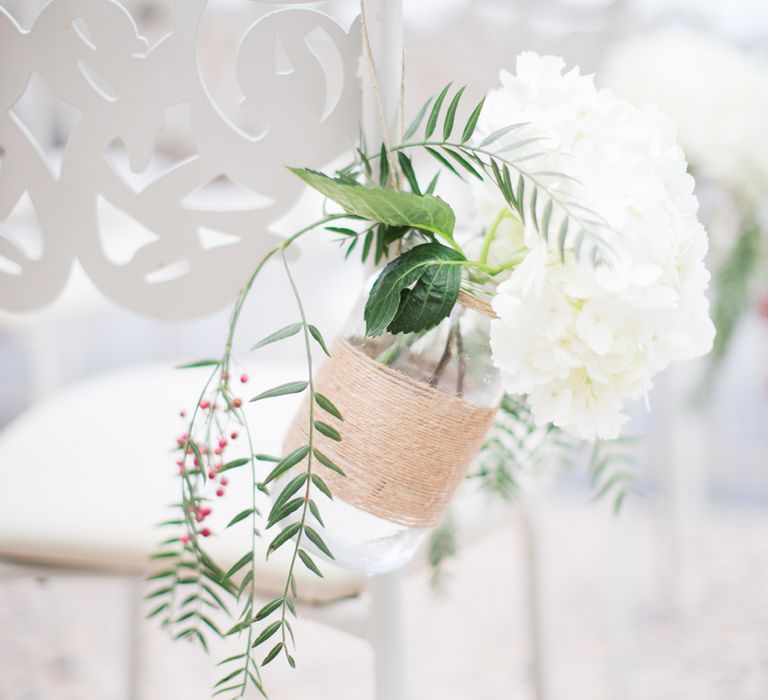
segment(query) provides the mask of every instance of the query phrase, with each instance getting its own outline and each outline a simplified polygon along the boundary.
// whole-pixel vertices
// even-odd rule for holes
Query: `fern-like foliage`
[[[564,172],[547,170],[547,159],[557,152],[548,146],[549,138],[537,133],[529,123],[511,124],[488,135],[477,143],[473,138],[484,104],[483,99],[473,108],[463,127],[459,127],[456,117],[465,88],[459,89],[448,102],[450,83],[437,96],[427,101],[404,134],[403,143],[393,149],[398,153],[400,164],[405,173],[414,170],[405,150],[423,149],[442,167],[460,178],[470,177],[494,182],[508,205],[517,215],[522,223],[530,225],[564,260],[568,249],[578,258],[586,255],[594,265],[611,265],[613,253],[609,240],[613,231],[601,215],[583,204],[585,191],[582,184]],[[413,140],[420,133],[421,139]]]

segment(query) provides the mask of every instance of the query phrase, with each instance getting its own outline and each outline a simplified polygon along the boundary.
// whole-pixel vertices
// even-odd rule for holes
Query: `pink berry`
[[[242,401],[240,398],[237,398],[233,399],[232,404],[234,408],[240,408],[242,405]]]
[[[241,383],[247,383],[248,379],[248,375],[246,374],[242,374],[240,378]]]
[[[210,479],[214,479],[216,476],[216,471],[215,469],[211,469],[208,473],[208,478]]]
[[[211,405],[209,401],[208,400],[204,400],[199,403],[200,408],[204,410],[209,408]]]
[[[187,544],[190,540],[190,539],[189,535],[185,534],[183,535],[182,535],[180,539],[182,543]]]
[[[226,439],[224,438],[220,438],[218,442],[218,446],[223,449],[228,444]]]
[[[207,528],[203,528],[200,532],[200,535],[207,538],[208,537],[211,535],[211,531]]]
[[[226,477],[222,477],[220,481],[221,486],[227,486],[228,484],[229,483],[227,478]]]
[[[181,418],[185,418],[186,416],[187,415],[185,410],[181,410],[179,413],[179,414]]]
[[[238,433],[236,432],[232,432],[230,436],[231,439],[233,440],[237,439],[238,435]]]
[[[214,450],[214,454],[217,456],[221,455],[222,453],[222,448],[218,447]]]
[[[218,488],[216,491],[216,496],[219,497],[223,497],[225,494],[225,490],[222,488]]]

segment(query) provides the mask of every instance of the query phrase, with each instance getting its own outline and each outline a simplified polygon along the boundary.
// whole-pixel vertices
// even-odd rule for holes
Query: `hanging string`
[[[378,75],[372,51],[366,15],[365,0],[360,0],[362,30],[364,47],[380,121],[383,141],[389,166],[390,184],[399,190],[400,184],[399,169],[391,148],[384,107]],[[404,94],[404,85],[401,79],[401,89],[399,111],[401,128],[402,130],[402,121]],[[404,56],[400,57],[404,65]],[[400,74],[404,76],[404,70],[401,70]]]

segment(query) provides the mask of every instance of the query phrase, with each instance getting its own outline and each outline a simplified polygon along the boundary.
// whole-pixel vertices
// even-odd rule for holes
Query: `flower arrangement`
[[[626,400],[646,395],[656,374],[671,362],[707,353],[714,335],[707,304],[706,233],[697,219],[693,183],[670,121],[653,109],[638,109],[593,85],[593,80],[555,58],[526,53],[518,57],[516,74],[502,73],[502,85],[459,119],[464,90],[448,86],[422,107],[400,142],[371,149],[361,142],[354,162],[330,175],[300,168],[291,171],[329,200],[329,213],[284,240],[257,265],[235,304],[222,358],[185,365],[210,368],[210,376],[178,442],[181,495],[177,516],[164,524],[182,532],[165,540],[157,556],[168,565],[155,576],[154,611],[177,637],[195,638],[205,647],[205,629],[242,639],[242,652],[229,658],[215,692],[241,698],[250,685],[263,692],[261,667],[281,656],[294,667],[290,618],[295,615],[297,566],[322,576],[316,556],[354,566],[342,529],[373,523],[410,555],[423,534],[437,522],[501,405],[504,435],[555,434],[585,440],[617,438]],[[260,392],[251,402],[302,393],[305,399],[280,456],[260,454],[238,393],[247,378],[236,373],[231,346],[244,302],[261,270],[272,258],[282,263],[295,297],[298,318],[255,344],[253,350],[300,336],[306,352],[306,377]],[[337,236],[344,254],[383,265],[365,297],[361,323],[330,345],[307,317],[285,252],[303,236],[316,231]],[[210,492],[223,493],[229,470],[250,470],[253,504],[233,517],[227,527],[251,527],[251,547],[225,571],[207,551]],[[258,607],[254,559],[261,530],[268,540],[267,555],[283,547],[291,550],[282,594]],[[435,193],[444,174],[474,182],[477,217],[458,223],[453,208]],[[502,482],[509,449],[504,440],[492,435],[485,444],[475,476]],[[228,610],[235,604],[232,629],[220,630],[204,609]],[[234,439],[247,445],[247,457],[223,458]],[[270,494],[270,512],[259,512],[259,491]],[[451,547],[441,539],[430,553],[437,560]],[[437,164],[437,172],[423,178],[424,161]],[[315,374],[318,353],[332,356]],[[405,444],[397,459],[380,459]],[[597,446],[592,458],[605,466]]]
[[[763,136],[764,126],[768,119],[768,69],[759,61],[715,38],[688,30],[672,30],[633,37],[617,45],[608,56],[602,75],[604,83],[623,96],[638,103],[652,102],[675,122],[680,142],[703,189],[713,246],[708,260],[714,269],[713,318],[718,332],[710,359],[712,369],[724,358],[740,317],[768,293],[764,281],[768,267],[768,230],[761,210],[768,198],[768,147]]]

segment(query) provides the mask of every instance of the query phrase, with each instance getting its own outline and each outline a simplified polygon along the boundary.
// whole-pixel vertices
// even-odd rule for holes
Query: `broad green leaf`
[[[291,168],[292,171],[309,185],[337,203],[347,211],[367,220],[398,227],[405,226],[420,229],[444,236],[452,236],[455,223],[455,215],[450,206],[440,198],[432,196],[420,196],[415,194],[371,186],[343,184],[321,173],[309,169]]]
[[[452,83],[448,83],[440,93],[435,101],[426,124],[424,135],[426,140],[432,136],[436,127],[443,102],[448,92],[452,85]]]
[[[386,266],[373,286],[366,304],[364,315],[367,335],[376,337],[388,329],[394,332],[426,329],[435,325],[450,312],[458,295],[461,276],[461,266],[456,263],[464,258],[452,249],[437,243],[427,243],[415,247]]]
[[[303,445],[305,446],[298,447],[281,460],[263,482],[266,485],[293,467],[304,459],[309,452],[309,445]]]
[[[300,321],[286,326],[264,338],[253,346],[252,346],[251,351],[255,350],[275,342],[291,337],[300,331],[303,325]]]
[[[316,448],[314,448],[313,451],[314,455],[321,464],[342,476],[346,476],[345,472],[328,457],[326,455]]]
[[[342,415],[338,408],[334,405],[332,401],[322,394],[318,392],[315,392],[315,399],[317,404],[324,410],[339,420],[343,421]]]
[[[300,393],[306,389],[308,385],[308,381],[297,381],[283,384],[266,391],[250,399],[250,402],[286,395]]]
[[[331,426],[321,421],[317,420],[313,422],[315,427],[321,434],[333,440],[337,441],[341,441],[341,436],[339,432]]]

